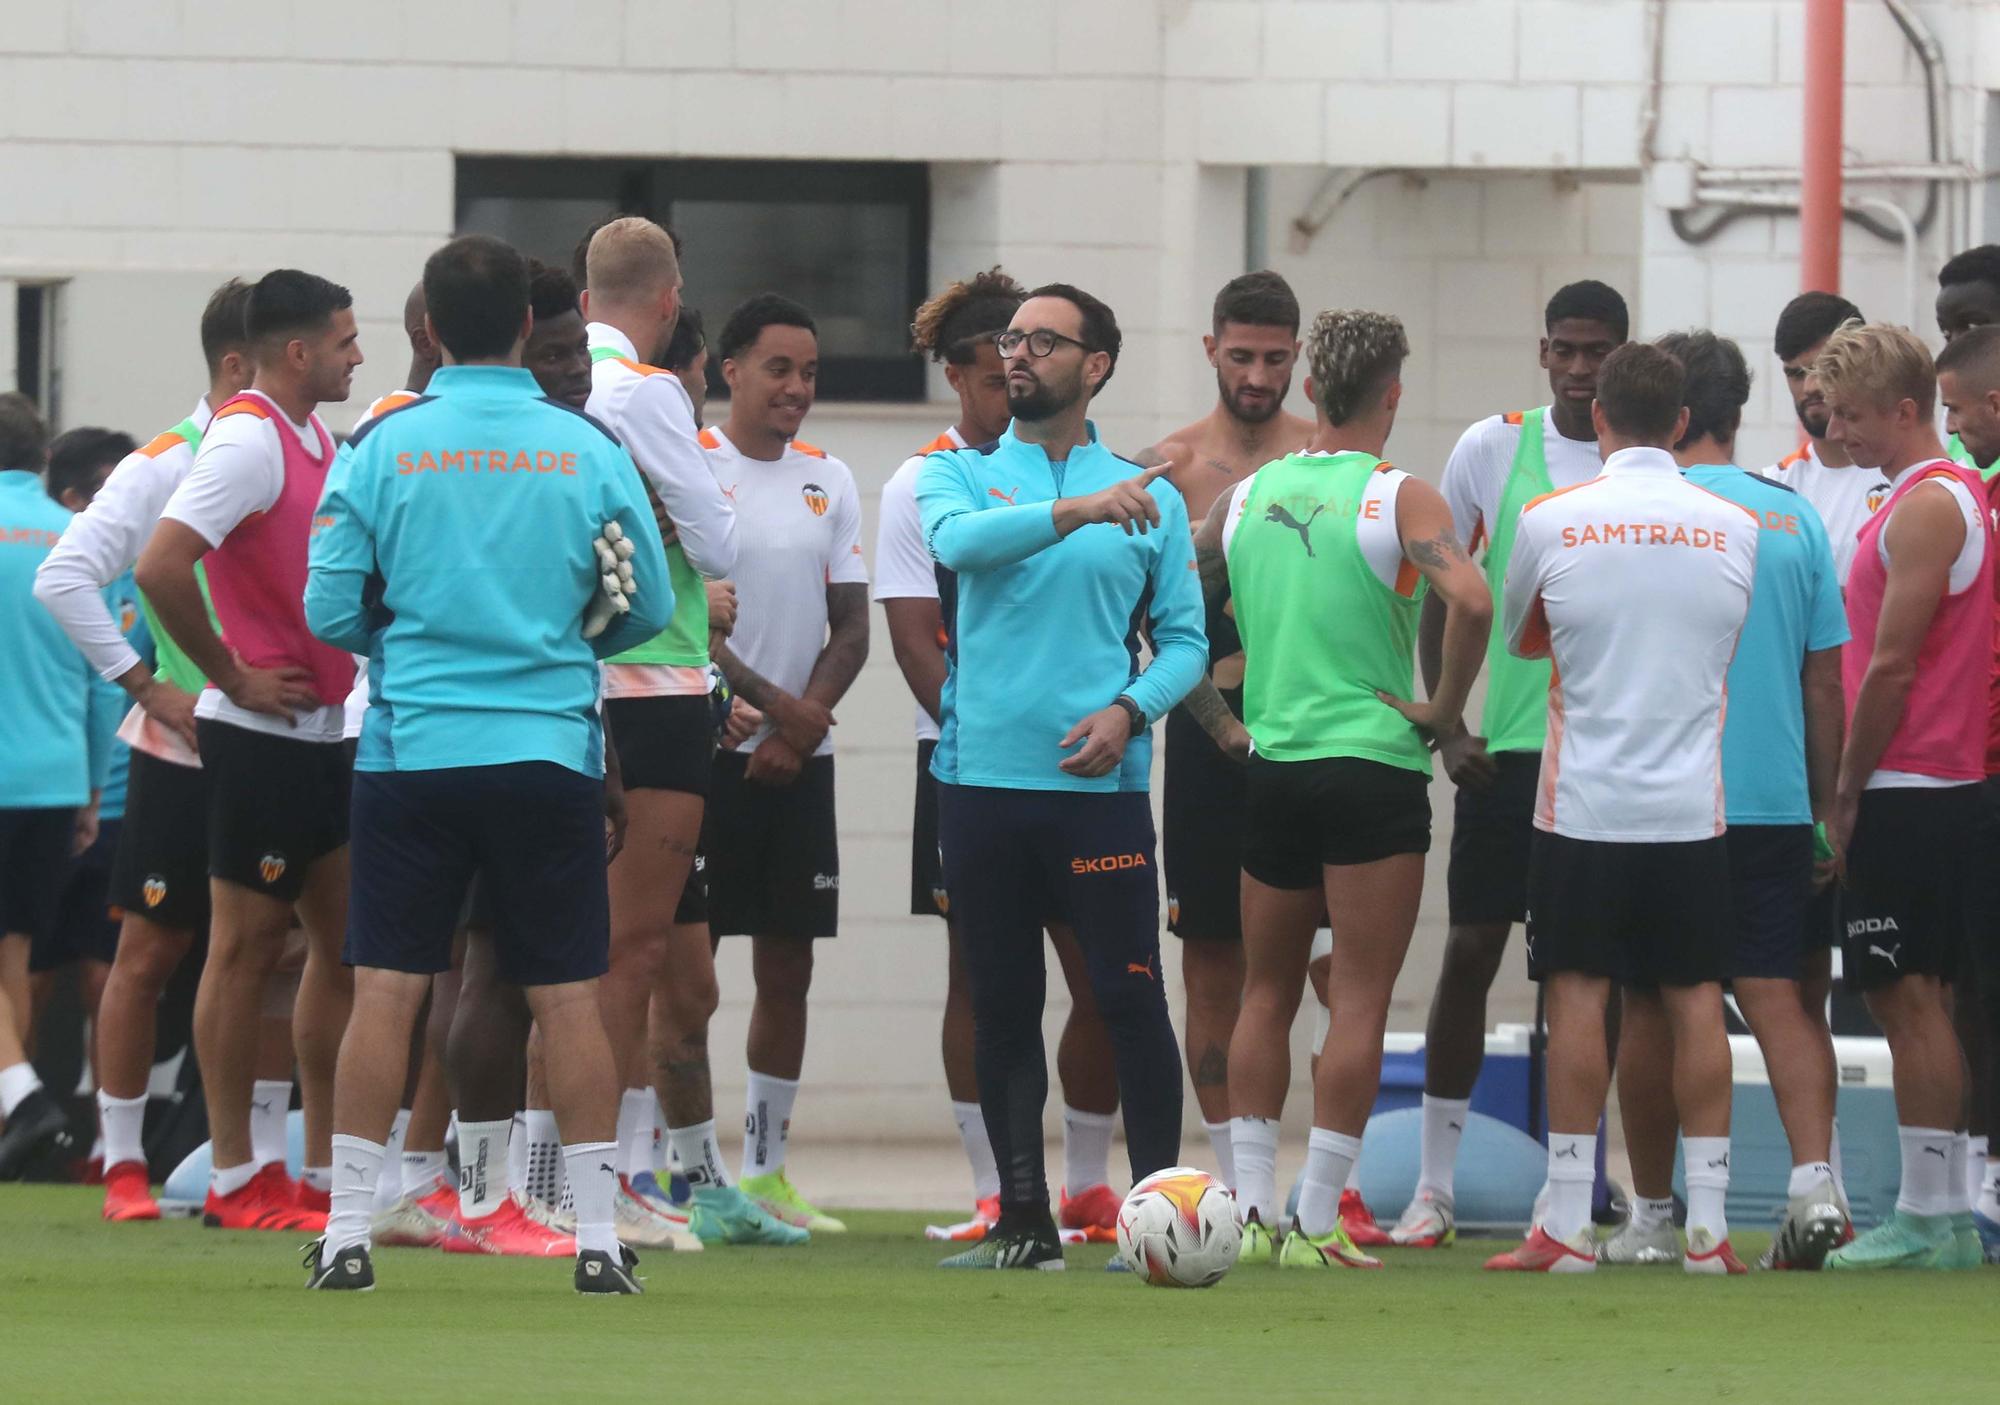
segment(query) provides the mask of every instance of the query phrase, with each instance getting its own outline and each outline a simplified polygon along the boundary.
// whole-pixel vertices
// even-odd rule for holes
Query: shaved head
[[[586,259],[586,284],[593,301],[601,305],[620,306],[656,299],[677,289],[680,283],[678,259],[671,236],[658,224],[644,217],[630,216],[612,220],[591,237]]]
[[[1980,395],[2000,389],[2000,326],[1988,325],[1971,328],[1958,334],[1946,346],[1937,359],[1937,369],[1940,374],[1952,372],[1961,388]]]
[[[426,303],[423,285],[420,279],[413,287],[406,298],[403,314],[403,324],[407,333],[413,341],[423,329],[426,315]]]

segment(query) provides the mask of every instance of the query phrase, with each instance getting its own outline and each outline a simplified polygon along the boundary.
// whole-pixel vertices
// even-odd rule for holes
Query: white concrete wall
[[[1213,383],[1197,347],[1215,288],[1243,267],[1245,166],[1271,166],[1270,262],[1293,279],[1307,308],[1363,303],[1401,314],[1416,346],[1396,457],[1431,475],[1466,421],[1542,398],[1532,350],[1547,293],[1572,277],[1599,276],[1626,290],[1642,334],[1707,322],[1744,339],[1760,378],[1743,457],[1759,462],[1791,446],[1794,430],[1767,345],[1774,314],[1796,286],[1796,219],[1756,215],[1701,248],[1683,245],[1639,178],[1649,68],[1643,0],[793,0],[349,0],[0,0],[0,279],[67,277],[60,331],[68,423],[112,422],[142,434],[181,417],[199,385],[193,324],[213,282],[289,262],[335,276],[356,291],[367,355],[353,408],[402,380],[401,301],[426,252],[451,231],[454,153],[867,158],[933,162],[933,272],[940,281],[999,261],[1030,282],[1061,276],[1101,293],[1120,313],[1128,349],[1101,415],[1113,443],[1137,448],[1207,407]],[[903,917],[910,768],[907,700],[883,643],[841,713],[846,938],[825,950],[801,1134],[948,1135],[933,1050],[942,965],[935,923]],[[1799,149],[1800,9],[1796,0],[1668,0],[1656,155],[1728,166],[1794,163]],[[1854,160],[1916,160],[1924,154],[1919,72],[1880,4],[1850,0],[1848,148]],[[2000,3],[1920,3],[1949,52],[1957,152],[1984,154],[1987,90],[2000,84]],[[932,406],[821,406],[809,434],[851,464],[866,494],[950,416]],[[1850,227],[1844,273],[1866,311],[1904,316],[1900,251]],[[1302,250],[1285,233],[1328,169],[1404,171],[1365,183]],[[1398,999],[1397,1027],[1420,1024],[1443,923],[1431,902]],[[716,1057],[729,1116],[748,972],[730,948]],[[1926,279],[1956,238],[1941,219],[1922,243]],[[1528,1000],[1511,964],[1494,1017],[1519,1017]]]

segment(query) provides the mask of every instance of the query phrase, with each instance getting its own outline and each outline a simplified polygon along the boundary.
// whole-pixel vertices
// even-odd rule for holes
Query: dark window
[[[16,389],[34,401],[50,426],[60,426],[61,379],[56,357],[57,299],[59,284],[21,284],[16,287]]]
[[[758,292],[779,292],[807,306],[818,324],[821,355],[819,394],[826,399],[919,400],[925,397],[925,368],[909,348],[909,314],[927,296],[928,167],[913,163],[681,160],[641,161],[461,156],[457,162],[457,227],[462,232],[487,232],[505,238],[530,255],[567,267],[581,232],[608,213],[640,214],[673,228],[685,242],[685,304],[700,309],[712,338],[737,303]],[[710,360],[711,391],[726,395],[717,361]]]

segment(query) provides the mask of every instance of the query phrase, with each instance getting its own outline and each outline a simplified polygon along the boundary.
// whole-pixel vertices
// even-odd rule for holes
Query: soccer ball
[[[1136,1184],[1123,1202],[1117,1220],[1118,1251],[1127,1268],[1153,1286],[1200,1288],[1219,1282],[1236,1262],[1243,1238],[1231,1193],[1218,1179],[1196,1168],[1176,1167],[1154,1173]]]

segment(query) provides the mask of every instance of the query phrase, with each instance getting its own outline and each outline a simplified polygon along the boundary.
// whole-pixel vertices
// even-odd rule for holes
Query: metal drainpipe
[[[1844,0],[1807,0],[1805,20],[1803,143],[1800,190],[1801,290],[1838,292],[1840,285],[1840,252],[1843,211],[1842,184],[1842,134],[1844,66]]]
[[[1246,271],[1257,271],[1269,267],[1269,208],[1270,172],[1268,167],[1254,165],[1245,168],[1245,185],[1244,261]]]

